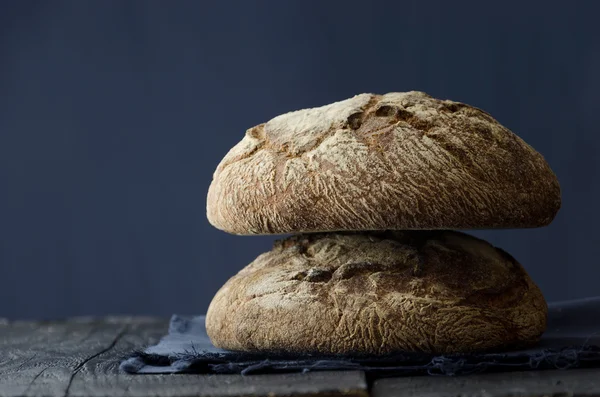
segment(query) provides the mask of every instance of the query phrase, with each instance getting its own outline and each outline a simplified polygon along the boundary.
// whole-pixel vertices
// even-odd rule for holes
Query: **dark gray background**
[[[541,229],[474,232],[511,252],[528,269],[550,301],[600,294],[598,256],[600,133],[597,128],[600,109],[600,35],[597,2],[461,2],[275,1],[3,1],[0,5],[0,316],[15,318],[43,318],[107,313],[159,314],[204,312],[213,294],[225,280],[270,246],[274,237],[233,237],[211,227],[205,218],[205,197],[214,168],[228,149],[241,139],[246,129],[283,112],[326,104],[358,93],[421,90],[434,96],[466,102],[487,110],[543,154],[557,174],[563,189],[563,207],[552,225]]]

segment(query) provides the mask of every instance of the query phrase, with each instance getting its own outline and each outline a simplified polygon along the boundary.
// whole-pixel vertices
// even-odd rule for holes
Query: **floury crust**
[[[543,157],[531,147],[485,112],[465,104],[432,98],[421,91],[381,95],[363,94],[322,107],[287,113],[248,130],[244,138],[225,157],[216,170],[208,193],[207,214],[212,226],[239,235],[362,230],[463,229],[540,227],[551,223],[561,204],[559,182]]]
[[[208,335],[216,346],[229,350],[334,354],[382,354],[400,351],[440,353],[493,351],[513,347],[528,346],[538,341],[546,326],[547,306],[541,292],[518,262],[508,254],[484,241],[459,232],[441,231],[412,231],[408,232],[335,233],[299,235],[278,242],[272,250],[263,254],[227,282],[215,296],[208,310],[206,321]]]

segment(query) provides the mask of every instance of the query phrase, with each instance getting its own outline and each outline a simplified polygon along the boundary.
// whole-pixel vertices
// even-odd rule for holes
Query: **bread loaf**
[[[336,233],[298,235],[278,242],[271,251],[264,253],[225,284],[214,297],[207,312],[206,324],[208,335],[216,347],[244,351],[337,354],[382,354],[399,351],[441,353],[487,351],[532,344],[538,340],[546,326],[547,306],[542,294],[519,263],[508,254],[484,241],[459,232],[441,231],[412,231],[408,232]]]
[[[545,226],[552,221],[560,206],[560,189],[556,177],[541,155],[484,111],[461,103],[435,99],[421,91],[380,95],[364,94],[322,107],[287,113],[248,130],[245,136],[225,157],[217,167],[208,193],[207,204],[208,219],[215,227],[234,234],[281,234],[303,232],[366,230],[517,228]]]

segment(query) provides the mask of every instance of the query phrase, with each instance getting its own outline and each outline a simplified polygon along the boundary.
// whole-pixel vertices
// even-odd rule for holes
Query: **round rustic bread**
[[[480,239],[459,232],[441,231],[412,231],[408,232],[388,232],[298,235],[276,243],[272,250],[263,254],[227,282],[214,297],[207,312],[206,323],[208,335],[215,346],[230,350],[346,354],[382,354],[397,351],[411,351],[439,353],[487,351],[532,344],[538,340],[546,327],[547,305],[541,292],[518,262],[505,252]]]
[[[280,234],[306,232],[366,230],[514,228],[544,226],[552,221],[561,204],[559,183],[543,157],[531,147],[485,112],[465,104],[434,99],[421,91],[381,95],[361,94],[350,99],[317,108],[287,113],[248,130],[241,142],[231,149],[218,166],[209,189],[207,201],[207,216],[213,226],[233,234]]]

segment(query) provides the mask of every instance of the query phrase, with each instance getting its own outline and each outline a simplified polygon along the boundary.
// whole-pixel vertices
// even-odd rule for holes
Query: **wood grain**
[[[102,396],[123,397],[138,397],[151,395],[163,397],[210,396],[216,397],[237,396],[330,396],[364,397],[368,395],[367,386],[364,375],[359,372],[315,372],[304,374],[299,373],[245,376],[235,375],[132,375],[118,375],[95,373],[91,376],[83,375],[74,382],[70,395],[75,396],[98,397]]]
[[[132,338],[130,335],[143,335],[145,338],[137,338],[135,348],[142,348],[145,344],[156,342],[159,336],[166,331],[167,323],[165,319],[132,318],[123,317],[119,318],[106,318],[102,320],[87,318],[56,322],[20,322],[10,323],[0,326],[0,396],[64,396],[69,395],[72,384],[87,362],[111,352],[122,337]]]
[[[361,396],[368,396],[364,374],[360,372],[319,372],[304,374],[264,375],[243,377],[238,375],[130,375],[119,371],[119,364],[122,358],[131,352],[156,342],[167,331],[167,321],[163,319],[123,318],[108,318],[103,320],[81,319],[66,322],[8,323],[0,325],[0,397],[49,396],[80,396],[84,397],[109,396],[115,397],[154,396],[178,397],[183,396]]]
[[[360,372],[318,372],[303,374],[260,375],[243,377],[238,375],[131,375],[120,372],[118,367],[121,359],[132,351],[156,342],[167,331],[167,321],[163,319],[121,317],[100,319],[79,319],[55,322],[0,322],[0,397],[46,396],[51,397],[140,397],[145,396],[168,397],[207,396],[223,397],[228,396],[369,396],[364,374]],[[517,372],[458,377],[406,377],[375,381],[371,394],[375,396],[439,397],[454,396],[506,397],[511,396],[600,396],[600,368],[564,371]]]
[[[373,397],[455,397],[462,396],[485,397],[513,397],[520,396],[524,397],[559,396],[600,396],[600,369],[580,369],[578,370],[558,370],[513,372],[457,377],[433,377],[427,376],[384,379],[375,382],[372,392]]]

